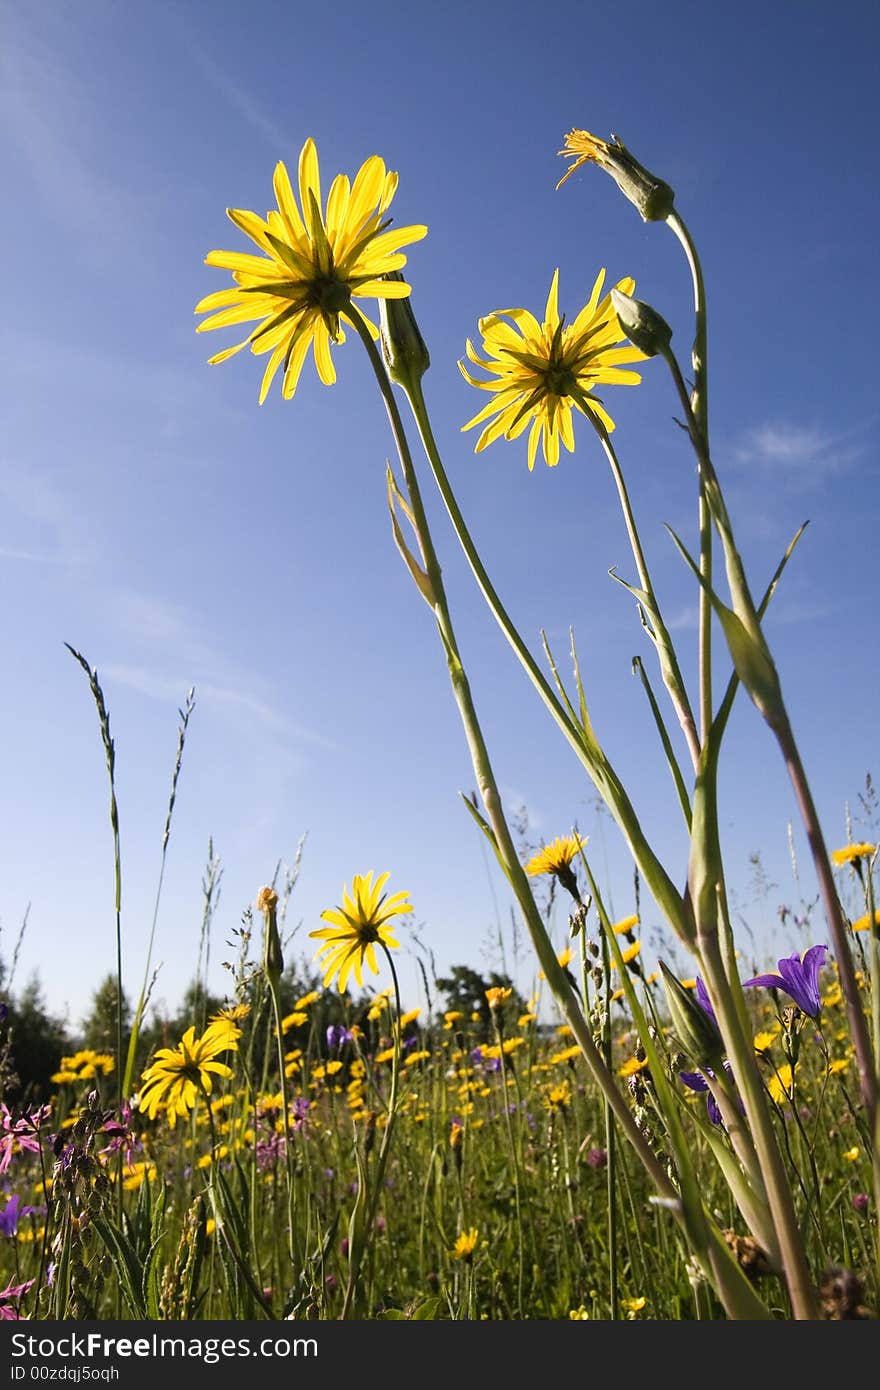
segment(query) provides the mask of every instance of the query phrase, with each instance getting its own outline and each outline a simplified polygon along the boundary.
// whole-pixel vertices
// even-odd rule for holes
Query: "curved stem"
[[[691,273],[694,293],[695,335],[692,353],[694,383],[690,406],[700,432],[708,445],[707,350],[707,320],[705,287],[702,270],[696,247],[682,218],[674,209],[666,220],[683,247]],[[712,717],[711,665],[711,604],[707,590],[701,587],[699,606],[699,654],[701,729],[703,741],[707,736]],[[704,481],[701,476],[699,508],[700,572],[707,586],[711,584],[712,568],[712,544],[711,517],[706,499]]]

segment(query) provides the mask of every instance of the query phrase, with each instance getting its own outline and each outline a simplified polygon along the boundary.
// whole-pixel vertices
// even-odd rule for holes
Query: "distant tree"
[[[5,1026],[8,1030],[9,1060],[12,1074],[7,1082],[10,1095],[15,1099],[31,1102],[46,1100],[54,1088],[49,1078],[59,1069],[61,1057],[73,1049],[64,1021],[49,1013],[38,978],[35,974],[20,995],[5,1001],[8,1013]]]
[[[115,1055],[117,1035],[117,980],[115,974],[109,973],[92,995],[92,1006],[83,1026],[83,1042],[85,1047],[104,1053]],[[123,989],[122,1000],[122,1022],[123,1048],[127,1047],[132,1018],[131,1007]]]

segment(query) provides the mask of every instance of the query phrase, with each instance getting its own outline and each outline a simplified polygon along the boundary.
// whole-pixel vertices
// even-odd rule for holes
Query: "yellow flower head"
[[[237,1003],[221,1009],[215,1014],[210,1017],[212,1022],[226,1022],[239,1023],[249,1016],[251,1006],[246,1003]]]
[[[832,858],[835,865],[842,866],[848,863],[854,863],[863,858],[869,858],[875,854],[877,846],[866,842],[852,843],[832,852]]]
[[[539,439],[543,438],[543,455],[549,467],[558,464],[560,439],[569,453],[574,451],[573,409],[590,419],[600,432],[611,432],[615,427],[592,388],[601,385],[635,385],[642,380],[637,373],[621,369],[621,364],[644,360],[646,354],[626,342],[609,294],[599,299],[606,271],[598,274],[589,301],[568,327],[558,312],[558,269],[551,283],[542,325],[526,308],[504,309],[479,320],[485,357],[480,356],[469,339],[465,347],[468,360],[488,373],[489,380],[476,379],[460,361],[460,372],[473,387],[492,393],[491,401],[462,428],[485,424],[474,450],[478,453],[498,438],[516,439],[531,425],[528,442],[528,467],[533,470]],[[635,282],[628,277],[619,281],[616,288],[630,295]]]
[[[206,296],[196,307],[196,313],[207,313],[197,332],[259,320],[244,341],[209,358],[211,363],[221,362],[248,345],[256,356],[269,354],[259,395],[262,404],[280,367],[283,371],[282,396],[292,399],[310,343],[321,382],[330,386],[336,378],[329,344],[344,342],[343,321],[353,325],[353,298],[405,298],[411,293],[408,283],[381,278],[407,264],[401,246],[424,238],[428,228],[419,224],[389,231],[390,219],[385,216],[398,186],[398,174],[388,171],[376,154],[366,160],[352,182],[342,173],[334,178],[323,209],[317,151],[313,139],[307,139],[299,156],[298,205],[285,164],[277,163],[272,181],[278,208],[269,211],[265,220],[252,212],[227,208],[228,218],[255,243],[260,255],[212,250],[205,263],[232,272],[234,286]],[[378,329],[367,319],[370,335],[378,338]]]
[[[477,1228],[472,1228],[461,1233],[456,1240],[452,1253],[455,1258],[470,1262],[473,1258],[479,1239],[479,1233]]]
[[[873,916],[873,924],[869,914],[866,913],[852,922],[851,926],[853,931],[864,931],[869,930],[871,926],[880,926],[880,910],[875,910]]]
[[[637,207],[644,221],[665,220],[673,209],[674,193],[670,185],[647,170],[631,153],[619,138],[613,135],[609,143],[583,129],[573,129],[564,138],[564,148],[557,153],[572,160],[572,164],[557,184],[558,189],[583,163],[592,162],[610,174],[626,197]]]
[[[388,897],[381,891],[391,874],[385,872],[373,884],[373,870],[366,874],[354,876],[351,896],[344,885],[342,907],[325,910],[320,916],[332,926],[311,932],[309,937],[321,939],[324,944],[317,950],[317,957],[323,957],[324,981],[326,986],[336,977],[340,992],[344,992],[349,974],[353,971],[357,985],[363,986],[362,969],[365,960],[375,975],[379,970],[375,949],[377,943],[386,949],[399,947],[387,924],[394,916],[414,911],[406,892],[399,892]]]
[[[166,1110],[169,1123],[173,1128],[177,1118],[186,1115],[195,1107],[200,1093],[211,1094],[214,1074],[230,1079],[234,1074],[229,1066],[216,1060],[219,1053],[236,1049],[242,1031],[229,1019],[210,1022],[201,1037],[196,1038],[194,1026],[187,1029],[177,1047],[159,1049],[155,1054],[153,1062],[143,1073],[139,1107],[153,1120],[161,1108]]]
[[[263,886],[258,892],[256,899],[256,904],[257,910],[264,913],[268,913],[276,909],[278,901],[278,894],[274,889],[268,886]]]
[[[525,866],[526,873],[533,876],[549,873],[558,876],[563,870],[569,870],[572,862],[577,857],[582,846],[587,843],[587,837],[574,835],[566,837],[559,837],[550,844],[543,847]]]
[[[638,914],[633,914],[613,924],[612,929],[615,935],[628,935],[639,925],[640,919]]]
[[[571,1086],[567,1079],[550,1087],[546,1093],[545,1100],[547,1107],[551,1112],[555,1110],[564,1110],[571,1104]]]
[[[503,1005],[512,995],[512,988],[497,986],[491,987],[485,991],[485,996],[491,1010],[499,1010]]]
[[[776,1068],[775,1073],[768,1078],[768,1089],[773,1099],[778,1103],[791,1099],[793,1084],[793,1069],[788,1062]]]

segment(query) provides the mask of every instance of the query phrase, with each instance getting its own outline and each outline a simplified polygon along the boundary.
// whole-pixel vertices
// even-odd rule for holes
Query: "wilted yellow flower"
[[[306,140],[299,157],[299,207],[284,163],[275,166],[273,185],[278,207],[263,219],[253,212],[227,208],[228,218],[256,244],[260,255],[221,251],[210,251],[205,264],[231,271],[234,286],[206,296],[195,309],[210,316],[198,324],[198,332],[259,320],[258,324],[243,341],[208,360],[218,364],[249,345],[253,354],[269,354],[258,399],[263,403],[279,367],[283,370],[282,396],[293,397],[309,345],[313,346],[315,364],[321,381],[328,386],[336,380],[329,344],[344,342],[342,323],[352,324],[353,298],[406,298],[411,292],[407,282],[383,279],[387,272],[401,269],[407,261],[400,248],[425,236],[428,228],[419,224],[390,231],[385,215],[398,185],[398,174],[386,171],[384,163],[376,154],[365,161],[352,182],[340,173],[333,181],[323,211],[317,151],[313,139]],[[379,330],[367,319],[373,338]]]
[[[852,843],[832,852],[832,861],[839,866],[856,862],[863,858],[871,857],[876,851],[876,846],[866,842]]]
[[[263,886],[258,892],[256,899],[256,906],[258,911],[265,913],[270,912],[277,908],[278,898],[277,892],[269,886]]]
[[[626,197],[637,207],[644,221],[665,220],[673,210],[674,192],[670,185],[646,169],[631,153],[619,138],[613,135],[609,143],[583,129],[573,129],[564,136],[564,148],[557,153],[573,161],[557,185],[558,189],[583,163],[592,162],[610,174]]]
[[[372,869],[364,876],[354,875],[351,897],[344,886],[342,907],[325,910],[320,916],[332,926],[311,932],[309,937],[321,939],[324,943],[316,954],[323,959],[325,986],[336,978],[340,992],[344,992],[348,977],[352,970],[358,986],[363,984],[362,969],[364,961],[376,975],[379,969],[374,946],[378,943],[387,950],[399,945],[386,924],[396,915],[412,913],[413,909],[406,892],[397,892],[387,899],[382,890],[390,875],[387,871],[374,882]]]
[[[569,452],[574,452],[573,409],[611,433],[615,426],[592,388],[603,384],[634,385],[642,380],[637,373],[621,369],[621,364],[644,360],[644,354],[626,342],[609,294],[599,301],[606,271],[597,276],[589,302],[567,327],[558,310],[558,269],[551,282],[542,324],[525,308],[504,309],[479,320],[485,357],[480,356],[469,339],[466,344],[467,360],[489,373],[489,380],[476,379],[460,361],[460,372],[473,387],[492,393],[493,399],[462,428],[466,430],[484,423],[474,451],[479,452],[499,438],[517,439],[531,422],[528,443],[528,467],[533,470],[539,440],[543,439],[543,454],[548,466],[559,462],[560,440]],[[636,283],[627,276],[615,286],[629,295]]]

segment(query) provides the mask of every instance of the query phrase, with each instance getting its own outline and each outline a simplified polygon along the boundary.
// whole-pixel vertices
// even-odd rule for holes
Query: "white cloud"
[[[728,452],[729,460],[741,471],[757,467],[805,487],[810,487],[849,470],[862,455],[864,448],[858,437],[862,432],[862,426],[835,434],[814,426],[779,420],[754,426]]]

